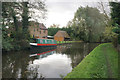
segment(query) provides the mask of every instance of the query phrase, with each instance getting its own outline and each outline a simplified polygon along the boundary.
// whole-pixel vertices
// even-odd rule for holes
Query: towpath
[[[107,52],[107,47],[110,47],[109,46],[101,48],[104,50],[104,55],[106,62],[108,75],[108,78],[112,78],[113,77],[113,73],[111,67],[111,66],[108,55],[109,55],[108,50]]]

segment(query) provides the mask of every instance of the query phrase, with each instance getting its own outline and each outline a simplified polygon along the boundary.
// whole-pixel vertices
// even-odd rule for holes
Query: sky
[[[49,25],[55,24],[59,24],[60,26],[61,27],[66,26],[68,22],[69,21],[73,19],[74,18],[74,14],[79,7],[81,6],[85,7],[86,5],[93,6],[97,6],[97,4],[98,0],[97,1],[95,0],[84,0],[84,3],[83,0],[46,0],[45,2],[47,9],[47,16],[46,14],[47,17],[45,21],[44,20],[44,24],[45,24],[47,28],[51,26]],[[107,2],[109,0],[102,0],[103,2]]]
[[[77,7],[76,6],[78,5],[74,5],[77,3],[71,0],[70,2],[70,0],[66,2],[64,1],[62,1],[58,0],[60,1],[56,0],[50,1],[51,0],[46,0],[46,4],[48,12],[47,13],[47,17],[45,25],[46,23],[46,27],[48,27],[53,24],[59,24],[60,26],[61,27],[66,26],[67,22],[73,18],[74,16],[74,12],[75,12]]]

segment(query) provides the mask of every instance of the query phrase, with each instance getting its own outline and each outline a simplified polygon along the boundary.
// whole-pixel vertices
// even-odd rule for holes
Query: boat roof
[[[44,39],[47,40],[55,40],[53,39]],[[42,39],[40,38],[35,38],[38,39]]]

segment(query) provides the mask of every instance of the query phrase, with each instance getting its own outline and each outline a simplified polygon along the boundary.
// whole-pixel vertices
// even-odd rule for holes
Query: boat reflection
[[[49,51],[57,48],[57,46],[47,47],[39,47],[35,46],[37,47],[32,47],[30,50],[31,54],[41,53]]]
[[[40,49],[40,51],[36,53],[32,53],[32,54],[28,56],[32,57],[36,57],[38,59],[46,57],[55,53],[56,47],[52,48],[50,48],[45,50],[45,48],[42,52]]]

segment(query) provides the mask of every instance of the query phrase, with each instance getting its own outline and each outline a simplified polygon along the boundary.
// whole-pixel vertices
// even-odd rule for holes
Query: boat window
[[[52,40],[52,43],[54,43],[54,40]]]
[[[47,40],[45,40],[45,43],[47,43]]]
[[[40,40],[40,43],[43,43],[43,40]]]
[[[49,43],[49,40],[47,40],[47,43]]]

